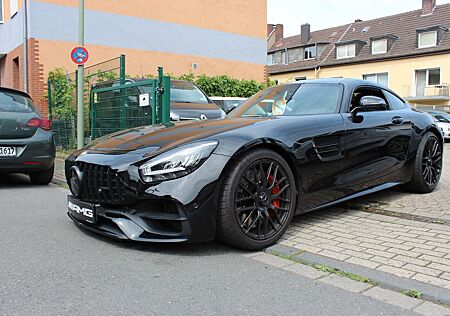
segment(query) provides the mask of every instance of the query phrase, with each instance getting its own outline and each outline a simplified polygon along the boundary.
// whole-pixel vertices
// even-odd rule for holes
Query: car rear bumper
[[[12,158],[0,158],[0,173],[24,173],[48,170],[54,163],[56,151],[52,132],[45,131],[39,128],[32,137],[21,139],[0,139],[0,146],[11,146],[17,148],[17,156]]]

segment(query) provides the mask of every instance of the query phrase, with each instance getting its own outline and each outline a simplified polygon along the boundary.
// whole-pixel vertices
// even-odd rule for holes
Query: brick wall
[[[33,38],[28,40],[28,83],[29,93],[33,99],[39,110],[43,115],[48,113],[47,103],[43,96],[46,89],[46,84],[44,81],[43,66],[39,61],[39,41]],[[24,90],[23,73],[23,44],[8,53],[5,57],[0,60],[0,85],[6,87]],[[18,70],[16,67],[18,60]]]

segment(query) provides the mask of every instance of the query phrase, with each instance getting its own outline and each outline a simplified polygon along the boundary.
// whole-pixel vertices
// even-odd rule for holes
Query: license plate
[[[0,147],[0,157],[16,157],[16,148],[14,147]]]
[[[77,219],[91,223],[95,223],[95,205],[81,201],[70,195],[68,197],[68,211],[71,215]]]

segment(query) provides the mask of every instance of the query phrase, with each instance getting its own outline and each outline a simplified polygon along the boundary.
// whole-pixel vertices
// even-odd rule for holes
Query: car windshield
[[[171,102],[180,103],[198,103],[205,104],[209,103],[207,97],[192,83],[188,82],[176,81],[172,81],[171,84],[170,98]]]
[[[432,116],[439,122],[446,123],[450,123],[450,115],[445,113],[432,113]]]
[[[338,113],[342,92],[342,86],[339,84],[327,84],[305,83],[303,84],[296,84],[282,85],[266,89],[256,94],[243,104],[235,111],[230,115],[233,117],[277,116],[295,116]]]
[[[0,91],[0,112],[12,112],[29,113],[35,111],[31,99],[19,93],[15,93],[11,91]]]

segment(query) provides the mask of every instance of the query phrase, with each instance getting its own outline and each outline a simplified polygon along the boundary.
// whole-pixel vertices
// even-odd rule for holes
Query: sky
[[[284,25],[284,37],[300,34],[300,24],[309,23],[312,31],[345,24],[352,22],[356,19],[368,20],[389,15],[420,9],[422,4],[422,0],[268,0],[268,17],[267,22],[273,24],[280,23]],[[437,4],[450,3],[450,0],[437,0]]]

